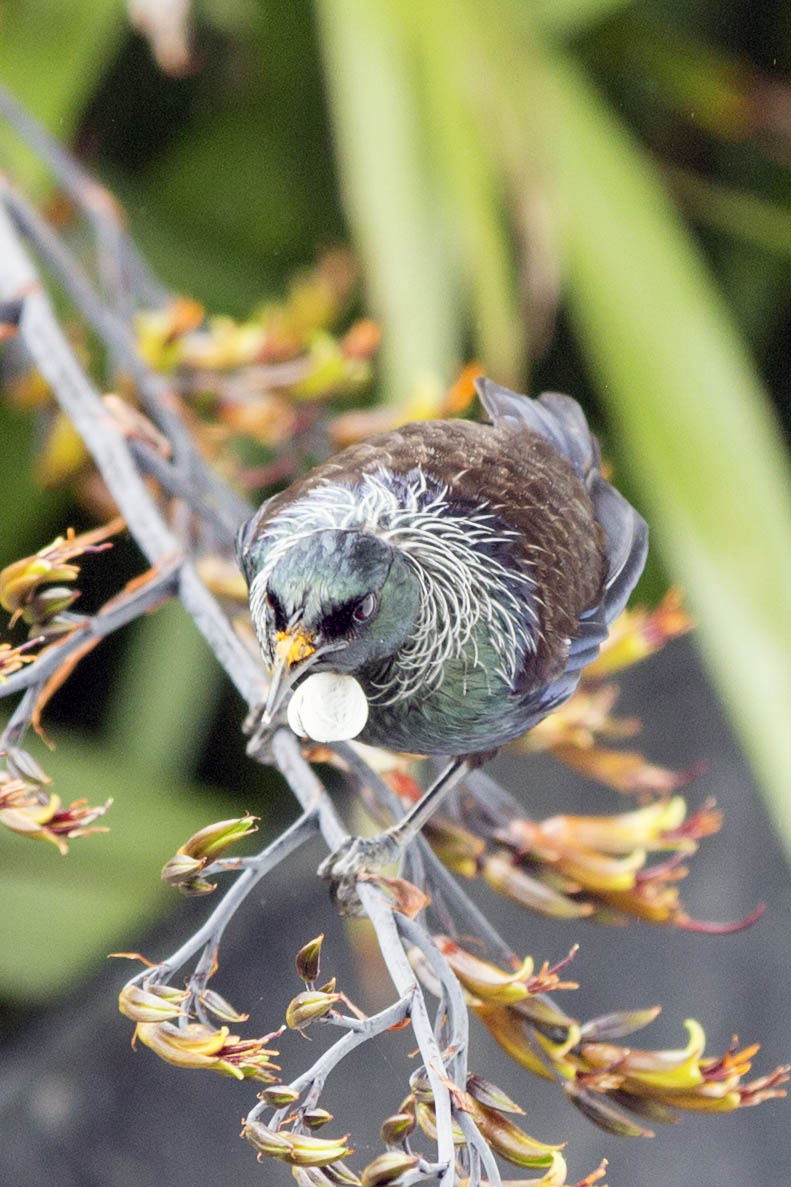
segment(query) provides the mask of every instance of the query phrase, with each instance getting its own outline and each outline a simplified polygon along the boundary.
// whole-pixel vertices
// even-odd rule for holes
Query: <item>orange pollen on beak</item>
[[[292,634],[282,630],[276,633],[276,655],[278,659],[284,660],[287,667],[291,667],[315,653],[315,647],[309,636],[301,629]]]

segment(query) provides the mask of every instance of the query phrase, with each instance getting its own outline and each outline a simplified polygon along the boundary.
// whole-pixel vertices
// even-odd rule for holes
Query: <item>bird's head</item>
[[[267,563],[267,550],[244,556],[254,625],[265,656],[271,667],[272,679],[265,714],[271,720],[289,689],[311,669],[352,675],[394,655],[407,639],[417,616],[420,594],[419,582],[401,552],[385,541],[361,530],[325,529],[298,537],[278,558],[275,564]]]

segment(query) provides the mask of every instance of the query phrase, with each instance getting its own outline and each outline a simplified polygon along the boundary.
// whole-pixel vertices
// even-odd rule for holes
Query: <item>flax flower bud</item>
[[[534,963],[529,955],[516,971],[507,972],[490,963],[472,955],[446,936],[435,936],[434,940],[437,947],[443,954],[466,990],[485,1001],[508,1005],[529,996],[525,982],[532,975]]]
[[[242,1134],[256,1150],[259,1160],[264,1156],[288,1163],[293,1166],[308,1167],[322,1167],[351,1155],[353,1151],[347,1144],[348,1135],[335,1139],[323,1139],[307,1134],[301,1134],[286,1130],[274,1131],[256,1120],[249,1120],[245,1122]]]
[[[286,1024],[291,1029],[302,1030],[316,1020],[325,1016],[340,998],[340,994],[322,992],[318,990],[308,990],[295,996],[289,1004],[286,1013]]]
[[[308,984],[315,982],[318,977],[319,972],[321,947],[324,939],[324,934],[322,933],[310,941],[301,948],[296,957],[296,966],[299,977]]]
[[[119,994],[119,1011],[136,1023],[156,1023],[179,1017],[183,1012],[181,1007],[189,995],[187,990],[180,990],[168,985],[154,985],[144,986],[132,983],[124,987]]]
[[[540,1142],[531,1137],[512,1121],[500,1112],[474,1100],[470,1112],[482,1135],[489,1143],[494,1151],[515,1165],[534,1168],[555,1168],[562,1145],[552,1145]]]
[[[258,1094],[259,1098],[272,1108],[281,1108],[286,1107],[294,1103],[299,1099],[300,1093],[296,1091],[289,1086],[284,1084],[276,1084],[263,1090]]]
[[[389,1146],[396,1146],[401,1144],[414,1130],[416,1122],[414,1107],[408,1111],[404,1110],[392,1115],[383,1121],[380,1132],[383,1142]]]
[[[401,1151],[389,1151],[378,1156],[363,1170],[361,1178],[362,1187],[395,1187],[399,1182],[403,1181],[402,1176],[417,1166],[419,1160],[416,1155],[411,1155]]]
[[[322,1127],[333,1119],[333,1115],[327,1110],[320,1108],[315,1108],[302,1113],[302,1121],[309,1129],[314,1130]]]
[[[239,1023],[248,1020],[249,1015],[238,1011],[218,993],[205,987],[198,993],[198,1001],[208,1012],[223,1022]]]
[[[469,1075],[467,1079],[467,1092],[479,1103],[498,1111],[519,1114],[524,1114],[524,1110],[512,1100],[503,1090],[479,1075]]]
[[[198,831],[183,845],[179,848],[178,853],[201,859],[213,859],[221,855],[228,847],[257,830],[257,817],[247,814],[241,818],[230,819],[211,824]]]

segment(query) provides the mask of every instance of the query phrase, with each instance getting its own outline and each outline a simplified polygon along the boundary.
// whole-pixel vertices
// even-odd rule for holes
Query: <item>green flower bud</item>
[[[524,1110],[507,1096],[505,1092],[489,1081],[479,1075],[470,1075],[467,1079],[467,1091],[477,1101],[500,1112],[524,1114]]]
[[[178,1017],[183,1013],[182,1006],[189,992],[166,985],[153,985],[146,987],[135,984],[124,986],[119,995],[119,1011],[125,1016],[138,1023],[160,1022]]]
[[[168,884],[180,889],[182,885],[190,880],[202,870],[206,861],[183,853],[177,853],[166,863],[161,872],[161,879]]]
[[[381,1127],[381,1136],[384,1143],[389,1146],[399,1145],[413,1132],[416,1122],[414,1110],[407,1112],[396,1113],[385,1119]]]
[[[325,936],[321,933],[301,948],[296,957],[296,967],[299,977],[307,983],[313,983],[318,978],[321,947]]]
[[[408,1154],[402,1151],[389,1151],[378,1156],[363,1170],[361,1178],[362,1187],[394,1187],[407,1172],[415,1168],[419,1160],[417,1156]]]
[[[300,1094],[289,1086],[284,1084],[276,1084],[263,1090],[258,1094],[259,1098],[272,1108],[281,1108],[286,1107],[296,1102],[299,1098]]]
[[[224,1022],[240,1022],[248,1020],[249,1014],[241,1013],[234,1009],[221,995],[210,989],[206,988],[198,993],[198,1000],[205,1009],[217,1018]]]
[[[292,1150],[289,1161],[294,1165],[309,1166],[323,1166],[330,1162],[350,1156],[353,1151],[347,1144],[348,1135],[337,1139],[324,1139],[306,1134],[290,1134]]]
[[[179,849],[179,853],[188,855],[195,858],[213,859],[221,855],[228,847],[257,830],[257,817],[248,814],[243,817],[217,822],[207,826],[196,833]]]
[[[329,1011],[340,998],[339,994],[328,993],[317,990],[308,990],[295,996],[289,1004],[286,1013],[286,1024],[291,1029],[302,1030],[316,1020],[326,1015]]]
[[[333,1119],[333,1115],[325,1109],[316,1108],[307,1111],[302,1114],[302,1122],[311,1130],[320,1128],[329,1122]]]
[[[22,612],[22,617],[26,624],[33,627],[44,625],[71,606],[79,596],[79,592],[66,587],[54,586],[37,592],[28,603]]]
[[[277,1132],[270,1129],[258,1121],[245,1121],[241,1135],[251,1144],[256,1151],[259,1161],[263,1156],[284,1160],[289,1157],[291,1150],[289,1139],[290,1135]]]

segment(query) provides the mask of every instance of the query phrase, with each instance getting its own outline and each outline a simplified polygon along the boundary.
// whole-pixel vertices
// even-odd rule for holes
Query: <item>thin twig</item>
[[[29,727],[45,680],[40,677],[29,685],[16,707],[11,717],[0,735],[0,755],[5,755],[18,747]],[[0,685],[0,692],[4,692],[4,686]],[[24,671],[31,669],[20,669]]]
[[[130,437],[128,441],[130,450],[141,469],[155,479],[166,493],[184,500],[193,512],[213,528],[215,532],[221,538],[228,533],[228,524],[203,497],[188,478],[143,441]]]
[[[460,984],[445,958],[434,945],[425,929],[403,915],[397,915],[396,920],[399,932],[410,946],[417,947],[440,982],[444,999],[442,1005],[447,1015],[447,1037],[446,1044],[449,1054],[448,1073],[459,1085],[464,1086],[466,1082],[469,1033],[468,1017]]]

